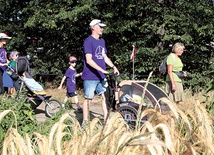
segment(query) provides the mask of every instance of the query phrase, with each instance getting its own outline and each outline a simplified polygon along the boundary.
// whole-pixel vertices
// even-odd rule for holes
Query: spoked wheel
[[[47,117],[51,117],[56,115],[56,114],[62,107],[61,103],[58,101],[54,99],[50,99],[52,100],[48,100],[46,101],[45,112]]]
[[[122,106],[117,109],[117,110],[122,116],[127,123],[131,129],[134,129],[136,124],[137,116],[137,110],[134,108],[128,105],[124,105],[126,106]]]

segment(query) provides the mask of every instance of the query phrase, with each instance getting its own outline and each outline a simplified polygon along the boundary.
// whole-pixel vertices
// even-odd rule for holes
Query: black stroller
[[[17,92],[15,99],[17,101],[21,98],[19,97],[25,98],[27,103],[28,103],[31,105],[32,109],[36,109],[43,101],[46,105],[45,106],[45,113],[47,117],[50,117],[56,115],[56,114],[62,107],[61,103],[58,101],[54,99],[49,99],[52,97],[47,95],[45,91],[42,86],[31,77],[29,73],[30,69],[30,66],[28,58],[24,56],[20,56],[16,61],[16,69],[14,72],[10,67],[10,72],[7,73],[10,75],[14,82],[14,86]]]
[[[134,128],[136,123],[137,118],[137,114],[140,103],[143,101],[142,111],[146,109],[147,108],[153,108],[158,107],[161,111],[165,113],[165,112],[169,111],[169,109],[168,105],[161,100],[159,99],[164,98],[170,99],[167,95],[162,89],[155,85],[151,83],[148,83],[146,81],[124,80],[122,80],[119,84],[118,81],[118,75],[113,74],[109,74],[108,79],[108,85],[106,93],[105,91],[106,102],[107,106],[111,109],[118,111],[129,125],[132,128]],[[141,119],[140,124],[142,124],[146,121],[148,120],[149,116],[148,115]],[[147,83],[147,85],[145,92],[144,98],[142,101],[142,95],[144,88]]]

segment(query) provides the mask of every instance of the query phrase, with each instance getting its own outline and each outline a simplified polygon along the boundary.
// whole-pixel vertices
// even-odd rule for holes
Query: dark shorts
[[[68,97],[72,97],[77,96],[77,93],[75,92],[70,92],[72,93],[67,92],[66,95]]]

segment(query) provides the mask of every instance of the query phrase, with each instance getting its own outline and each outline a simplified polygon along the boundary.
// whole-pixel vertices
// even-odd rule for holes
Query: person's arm
[[[92,58],[92,54],[88,54],[88,53],[84,56],[86,56],[86,63],[95,69],[102,72],[102,73],[107,74],[108,74],[108,72],[104,70],[94,62]]]
[[[74,76],[77,77],[82,76],[82,71],[81,73],[78,73]]]
[[[113,63],[108,57],[105,53],[104,55],[104,59],[106,64],[112,68],[114,69],[114,73],[116,74],[120,74],[117,68]]]
[[[173,76],[173,65],[167,65],[168,74],[172,85],[172,90],[176,90],[177,89],[175,83]]]
[[[59,85],[58,89],[61,89],[64,82],[66,78],[66,76],[63,76],[62,81],[61,79],[60,87]]]
[[[0,66],[7,66],[9,64],[7,63],[0,63]]]

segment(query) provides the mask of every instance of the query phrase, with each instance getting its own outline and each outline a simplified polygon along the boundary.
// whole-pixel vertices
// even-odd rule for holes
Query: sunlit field
[[[206,98],[199,93],[192,96],[191,92],[186,90],[186,102],[180,105],[175,104],[163,99],[166,104],[168,104],[170,111],[163,114],[161,110],[155,109],[147,109],[141,113],[141,118],[148,114],[150,115],[149,120],[140,127],[135,129],[130,129],[119,113],[115,112],[111,117],[108,125],[102,124],[100,120],[96,118],[89,122],[88,126],[82,128],[76,118],[71,117],[68,113],[65,113],[60,116],[60,120],[54,124],[48,134],[46,135],[34,131],[33,136],[29,136],[27,132],[24,136],[19,135],[18,127],[11,127],[8,131],[6,138],[4,140],[2,149],[0,154],[5,155],[88,155],[140,155],[138,154],[146,155],[150,154],[155,155],[206,155],[210,155],[214,154],[213,110],[208,113],[205,107],[210,101],[205,101]],[[46,92],[62,102],[65,96],[65,90],[52,90],[50,89]],[[13,113],[13,111],[5,110],[0,113],[0,121],[4,120],[7,115]],[[83,99],[81,91],[78,91],[80,103],[82,103]],[[99,103],[99,96],[95,98]],[[208,95],[213,96],[213,91]],[[15,115],[13,119],[16,119]]]

